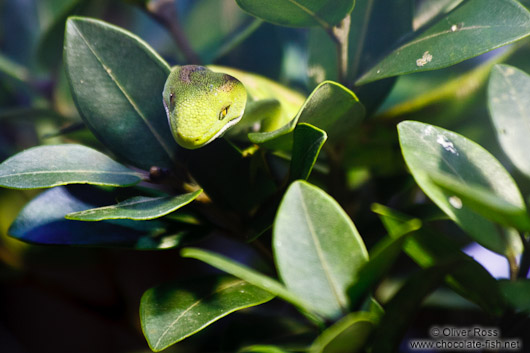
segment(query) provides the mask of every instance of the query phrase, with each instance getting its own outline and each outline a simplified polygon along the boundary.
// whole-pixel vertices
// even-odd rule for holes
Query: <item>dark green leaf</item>
[[[89,184],[115,186],[131,186],[141,181],[142,175],[114,161],[107,156],[93,149],[81,145],[67,144],[66,145],[40,146],[29,149],[13,156],[0,164],[0,186],[19,189],[26,189],[47,188],[60,185],[75,184]]]
[[[157,352],[196,333],[212,323],[235,311],[261,304],[270,300],[275,296],[268,292],[258,288],[238,278],[224,276],[186,280],[149,289],[142,297],[140,305],[140,317],[143,331],[149,345],[153,351]]]
[[[513,179],[500,163],[489,153],[480,146],[466,138],[453,132],[427,124],[409,121],[405,121],[398,125],[399,138],[403,155],[407,164],[417,183],[428,196],[452,219],[475,240],[482,245],[496,252],[510,256],[515,256],[519,250],[512,242],[501,234],[493,223],[476,213],[458,197],[447,193],[432,181],[431,176],[446,175],[457,180],[464,185],[477,185],[491,192],[496,196],[521,209],[525,209],[523,199]]]
[[[494,222],[521,230],[526,231],[530,231],[530,219],[525,207],[517,206],[496,195],[489,190],[477,185],[466,184],[445,175],[436,175],[433,173],[430,177],[436,185],[440,187],[448,194],[454,195],[460,199],[462,203],[468,206],[477,213]]]
[[[155,166],[170,168],[174,167],[178,146],[172,138],[162,102],[163,87],[170,71],[169,66],[143,41],[129,32],[101,21],[85,18],[69,18],[66,28],[64,57],[66,69],[74,100],[86,124],[103,143],[116,154],[138,167],[145,169]]]
[[[150,220],[162,217],[186,205],[198,197],[202,190],[199,190],[194,192],[180,195],[173,197],[155,197],[157,198],[139,196],[128,199],[115,205],[101,207],[67,214],[66,218],[71,220],[88,221],[98,221],[110,219]]]
[[[285,286],[276,280],[223,256],[212,252],[195,248],[186,248],[181,251],[181,256],[192,258],[202,261],[216,268],[242,279],[287,301],[303,310],[316,310],[294,294],[288,291]]]
[[[496,65],[492,68],[488,89],[488,102],[491,118],[496,131],[497,137],[503,149],[503,150],[517,168],[528,176],[530,176],[530,157],[526,150],[530,128],[530,76],[524,72],[514,67],[506,65]]]
[[[295,118],[279,129],[269,132],[253,133],[249,134],[249,138],[252,142],[262,144],[281,137],[292,132],[297,123],[308,123],[320,129],[326,131],[331,142],[335,142],[350,133],[360,120],[363,118],[365,113],[364,108],[354,93],[345,87],[335,82],[329,81],[325,81],[320,84],[311,94],[307,99]]]
[[[309,353],[342,353],[344,352],[353,353],[362,351],[363,347],[376,324],[378,320],[377,316],[371,313],[365,312],[354,312],[349,314],[323,332],[313,343],[309,350]]]
[[[319,25],[327,29],[338,23],[347,15],[352,11],[355,4],[355,0],[272,0],[265,2],[258,0],[236,0],[239,6],[244,10],[255,16],[272,23],[280,25],[298,27],[316,26]]]
[[[464,297],[482,307],[485,311],[494,315],[500,315],[504,309],[504,303],[496,281],[481,265],[462,252],[457,244],[450,239],[424,225],[421,229],[410,235],[405,241],[403,248],[410,258],[423,268],[427,268],[439,263],[453,259],[457,259],[462,264],[445,279],[451,288]],[[381,205],[375,204],[371,209],[381,216],[383,224],[391,236],[396,236],[399,230],[406,222],[410,222],[413,218]]]
[[[255,345],[247,347],[246,347],[238,351],[238,353],[286,353],[289,352],[284,350],[279,347],[270,345]]]
[[[115,195],[85,186],[77,186],[75,187],[58,187],[47,190],[35,198],[25,206],[11,226],[9,230],[10,235],[25,242],[50,245],[101,246],[107,246],[140,249],[163,249],[179,246],[188,235],[193,236],[198,235],[183,231],[167,234],[164,223],[157,221],[146,221],[140,222],[128,220],[122,220],[95,222],[89,223],[64,219],[66,214],[96,207],[106,202],[111,203]]]
[[[512,306],[515,310],[526,312],[530,312],[530,280],[526,279],[520,279],[522,280],[513,281],[503,280],[499,281],[499,286],[502,293],[507,303]]]
[[[374,246],[369,255],[369,261],[358,271],[357,278],[348,290],[348,295],[350,299],[351,306],[355,307],[363,297],[377,284],[394,264],[398,256],[401,252],[403,243],[405,239],[405,235],[417,230],[421,227],[421,221],[417,219],[413,219],[394,228],[392,237],[385,238]]]
[[[302,123],[295,128],[293,136],[293,148],[290,169],[290,180],[292,181],[298,179],[306,179],[308,178],[322,148],[327,138],[325,131],[319,129],[309,124]]]
[[[348,310],[349,305],[346,291],[353,282],[357,272],[368,259],[368,254],[360,235],[349,217],[335,200],[321,190],[304,181],[296,181],[289,187],[280,205],[273,227],[273,246],[278,272],[289,291],[310,304],[327,317],[336,318]]]
[[[358,80],[356,84],[362,84],[388,77],[447,67],[523,38],[530,34],[530,12],[514,0],[469,0],[459,6],[435,24],[415,38],[399,47],[374,66]]]
[[[422,271],[410,277],[400,289],[385,306],[385,314],[382,319],[374,334],[372,351],[380,353],[389,353],[398,351],[399,344],[403,336],[413,320],[423,300],[443,282],[444,278],[456,265],[454,262],[446,265],[432,267]]]

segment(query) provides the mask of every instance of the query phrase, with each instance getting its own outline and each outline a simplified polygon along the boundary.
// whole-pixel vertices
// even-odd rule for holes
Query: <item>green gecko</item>
[[[187,65],[173,67],[164,87],[163,94],[163,102],[174,139],[182,147],[189,149],[194,149],[202,147],[221,136],[229,129],[241,121],[241,126],[257,128],[261,131],[272,131],[282,126],[293,118],[304,100],[303,96],[281,85],[260,76],[224,67]]]

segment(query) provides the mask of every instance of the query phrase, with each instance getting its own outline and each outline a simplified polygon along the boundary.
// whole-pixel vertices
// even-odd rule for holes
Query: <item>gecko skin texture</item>
[[[188,65],[173,67],[164,87],[163,96],[163,102],[174,139],[182,147],[189,149],[194,149],[202,147],[220,136],[229,128],[239,122],[243,115],[247,99],[247,92],[243,84],[235,78],[227,74],[214,72],[203,66]]]

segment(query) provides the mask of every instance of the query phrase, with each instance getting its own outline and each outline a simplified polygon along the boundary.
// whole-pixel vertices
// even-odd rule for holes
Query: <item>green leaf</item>
[[[217,276],[212,278],[193,279],[173,283],[149,289],[142,297],[140,305],[140,317],[143,331],[151,349],[156,352],[160,351],[179,341],[194,334],[214,322],[235,311],[261,304],[273,299],[274,295],[260,289],[240,279],[226,276]]]
[[[173,197],[155,197],[157,198],[139,196],[128,199],[115,205],[101,207],[67,214],[66,218],[71,220],[88,221],[99,221],[109,219],[149,220],[159,218],[177,210],[186,205],[198,197],[202,190],[199,190],[194,192],[180,195]]]
[[[508,202],[505,199],[498,196],[489,190],[478,185],[464,184],[459,181],[445,175],[435,175],[434,172],[431,176],[432,181],[438,186],[442,188],[447,194],[455,195],[464,204],[468,206],[477,213],[494,222],[510,227],[525,231],[530,231],[530,219],[525,206],[521,207]]]
[[[254,345],[252,346],[246,347],[238,351],[238,353],[286,353],[288,352],[276,346],[268,345]]]
[[[530,312],[530,296],[528,295],[530,292],[530,280],[526,279],[522,279],[517,281],[501,280],[499,281],[499,285],[502,293],[507,303],[515,309],[519,311],[526,312]]]
[[[517,250],[512,245],[498,230],[494,224],[475,212],[458,197],[447,193],[432,181],[431,177],[443,174],[455,179],[465,185],[477,185],[484,188],[508,203],[524,209],[525,205],[517,186],[510,175],[496,159],[479,145],[456,133],[424,123],[405,121],[398,125],[399,138],[403,155],[407,164],[417,183],[432,201],[439,207],[477,242],[493,251],[510,256],[514,256]]]
[[[321,149],[327,139],[327,135],[324,131],[306,123],[302,123],[295,128],[293,136],[293,148],[290,169],[290,173],[289,177],[291,181],[298,179],[306,179],[308,178],[317,159]]]
[[[422,228],[407,237],[403,246],[405,253],[422,268],[428,268],[436,264],[452,259],[456,259],[461,262],[460,267],[454,271],[446,279],[447,284],[459,294],[483,308],[486,312],[499,316],[504,310],[504,303],[496,281],[484,267],[462,252],[459,246],[454,241],[431,229],[424,224]],[[406,222],[410,222],[413,218],[378,204],[373,204],[372,210],[379,215],[390,236],[395,237]]]
[[[406,235],[421,228],[421,221],[417,219],[412,219],[394,228],[392,237],[385,238],[374,246],[369,255],[369,261],[363,265],[358,272],[357,277],[352,286],[348,290],[348,294],[352,308],[356,306],[363,297],[377,284],[390,269],[394,265],[395,261],[401,252],[403,243],[406,239]]]
[[[336,82],[330,81],[326,81],[319,84],[307,99],[295,118],[285,125],[276,130],[269,132],[250,133],[249,138],[252,142],[260,144],[272,141],[292,132],[298,123],[308,123],[327,132],[329,140],[334,143],[344,137],[352,131],[365,114],[364,108],[352,91]]]
[[[413,39],[399,47],[374,66],[358,80],[356,84],[363,84],[384,78],[416,72],[431,70],[447,67],[526,37],[530,34],[530,12],[514,0],[469,0],[456,8],[432,26]]]
[[[447,273],[456,266],[455,262],[443,265],[432,267],[422,271],[410,277],[400,289],[385,306],[385,314],[382,319],[374,334],[373,341],[372,351],[380,353],[392,352],[396,352],[403,336],[410,325],[423,300],[440,285]]]
[[[216,268],[242,279],[287,301],[299,308],[299,309],[307,311],[315,310],[310,304],[306,303],[295,295],[287,290],[284,285],[276,280],[271,278],[243,265],[216,253],[196,248],[183,248],[180,255],[183,257],[193,258],[204,262]]]
[[[278,272],[288,290],[312,305],[328,318],[336,318],[348,311],[349,304],[346,292],[353,281],[358,270],[368,259],[368,254],[361,237],[350,218],[335,200],[321,190],[304,181],[295,181],[288,189],[280,205],[273,227],[273,246]]]
[[[513,164],[522,172],[530,177],[530,156],[526,152],[526,148],[530,131],[530,76],[524,72],[514,67],[506,65],[495,65],[492,70],[488,87],[488,102],[491,118],[496,131],[497,137],[502,148]]]
[[[107,156],[95,150],[81,145],[67,144],[63,145],[43,146],[35,147],[16,154],[0,164],[0,186],[9,188],[22,189],[48,188],[61,185],[74,184],[89,184],[113,186],[131,186],[141,181],[142,175],[114,161]]]
[[[164,249],[171,248],[181,245],[187,238],[196,239],[199,234],[188,229],[184,228],[174,233],[168,233],[165,224],[159,221],[142,221],[120,220],[96,222],[81,222],[64,219],[66,214],[100,206],[103,203],[110,203],[117,196],[114,192],[110,193],[84,185],[76,185],[67,187],[60,186],[45,191],[29,202],[18,215],[8,231],[10,235],[24,242],[49,245],[91,246],[115,247],[137,249]]]
[[[236,0],[237,4],[245,11],[252,15],[272,23],[285,26],[300,27],[316,26],[319,25],[327,29],[338,23],[353,10],[355,4],[355,0],[272,0],[265,2],[258,0]]]
[[[314,341],[309,350],[309,353],[340,353],[345,352],[352,353],[361,352],[369,336],[376,325],[378,320],[377,316],[371,313],[365,312],[354,312],[349,314],[327,329]]]
[[[67,20],[64,56],[66,70],[74,99],[78,109],[87,125],[98,138],[112,151],[135,166],[145,169],[155,166],[170,168],[174,167],[178,146],[172,138],[163,106],[161,93],[170,70],[168,65],[143,41],[129,32],[101,21],[86,18],[74,17]]]

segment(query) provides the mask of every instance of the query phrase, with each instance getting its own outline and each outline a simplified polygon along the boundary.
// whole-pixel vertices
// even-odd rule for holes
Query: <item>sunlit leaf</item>
[[[60,185],[75,184],[89,184],[113,186],[131,186],[141,181],[142,175],[114,161],[107,156],[95,150],[81,145],[67,144],[63,145],[40,146],[29,149],[13,156],[0,164],[0,186],[9,188],[24,189],[47,188]]]
[[[223,276],[205,278],[195,278],[185,281],[181,281],[149,289],[142,297],[140,305],[140,317],[144,334],[152,350],[157,352],[192,335],[225,316],[235,311],[264,303],[270,300],[275,296],[268,292],[258,288],[238,278]]]
[[[521,209],[525,209],[524,201],[513,179],[500,163],[489,153],[477,144],[462,136],[453,132],[427,124],[410,121],[405,121],[398,125],[399,137],[402,151],[406,162],[417,183],[428,196],[452,219],[474,239],[482,245],[496,252],[510,256],[515,256],[518,248],[502,235],[494,224],[474,211],[458,197],[448,193],[433,182],[429,176],[445,175],[452,178],[465,185],[476,185],[484,188],[496,196]]]
[[[530,34],[530,12],[515,0],[470,0],[465,2],[415,38],[400,46],[373,67],[358,80],[356,84],[362,84],[388,77],[447,67],[523,38]]]
[[[492,68],[488,90],[488,101],[491,118],[496,131],[497,137],[503,150],[517,168],[528,176],[530,176],[530,155],[526,152],[526,148],[530,131],[530,76],[524,72],[514,67],[506,65],[497,65]]]
[[[318,188],[306,182],[296,181],[289,187],[280,205],[273,227],[273,248],[279,275],[286,285],[288,290],[309,303],[330,318],[336,318],[348,310],[349,305],[346,291],[353,281],[358,270],[369,258],[362,239],[350,218],[335,200]]]
[[[177,156],[178,146],[171,135],[162,101],[163,87],[170,71],[168,64],[143,41],[129,32],[99,20],[79,17],[72,17],[67,21],[64,54],[65,66],[74,99],[78,109],[87,125],[98,138],[112,151],[135,166],[145,169],[155,166],[170,168],[174,167]]]

